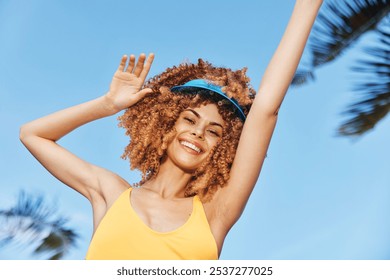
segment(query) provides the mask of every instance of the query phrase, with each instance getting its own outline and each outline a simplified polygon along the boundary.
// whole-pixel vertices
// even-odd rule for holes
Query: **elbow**
[[[32,134],[27,124],[25,124],[21,126],[19,132],[19,137],[20,141],[24,144],[25,143],[27,138],[32,135]]]
[[[19,130],[19,138],[22,143],[24,143],[25,140],[28,134],[26,127],[26,125],[22,125]]]
[[[256,97],[254,101],[250,110],[250,112],[254,111],[263,116],[269,118],[277,118],[279,111],[281,107],[282,101],[272,99],[267,96],[265,97],[258,95],[260,96]]]
[[[276,108],[273,106],[264,106],[259,110],[258,111],[259,115],[260,115],[264,118],[269,119],[276,120],[278,117],[280,106],[276,107]]]
[[[276,110],[273,111],[272,115],[277,118],[278,116],[279,111],[280,107],[279,105]]]

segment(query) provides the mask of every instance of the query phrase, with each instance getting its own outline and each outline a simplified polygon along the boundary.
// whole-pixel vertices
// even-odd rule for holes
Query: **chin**
[[[187,173],[194,173],[202,164],[205,160],[206,160],[207,156],[206,154],[198,155],[191,154],[181,148],[179,143],[174,143],[177,145],[172,145],[168,148],[167,152],[167,156],[166,160],[170,161],[176,166],[182,170]]]
[[[195,162],[192,160],[187,159],[189,158],[183,158],[177,157],[171,160],[179,168],[187,173],[194,173],[201,165],[203,161],[199,162]]]

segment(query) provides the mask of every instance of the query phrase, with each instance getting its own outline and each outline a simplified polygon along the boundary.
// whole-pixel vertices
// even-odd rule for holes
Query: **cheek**
[[[209,147],[210,151],[213,150],[220,144],[221,140],[222,139],[211,139],[209,142]]]
[[[172,153],[174,150],[175,149],[174,145],[173,141],[174,143],[174,138],[170,138],[166,143],[166,154],[168,155],[172,154]]]
[[[172,128],[175,130],[175,138],[176,138],[180,135],[188,131],[188,129],[185,125],[181,124],[174,124],[176,125]],[[171,141],[173,140],[172,138]]]
[[[167,149],[171,144],[175,138],[177,134],[177,131],[175,127],[173,127],[163,138],[162,148],[165,149]]]

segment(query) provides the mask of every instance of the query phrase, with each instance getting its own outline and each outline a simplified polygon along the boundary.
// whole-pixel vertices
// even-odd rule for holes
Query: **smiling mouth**
[[[203,151],[202,150],[193,144],[189,142],[185,141],[180,141],[180,144],[194,151],[199,154]]]

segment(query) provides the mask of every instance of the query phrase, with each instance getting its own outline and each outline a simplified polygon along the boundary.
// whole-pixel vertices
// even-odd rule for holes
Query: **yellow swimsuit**
[[[87,254],[86,259],[123,260],[123,259],[142,260],[172,260],[185,259],[196,260],[203,259],[214,260],[218,259],[218,250],[214,238],[212,234],[201,202],[198,196],[194,196],[193,201],[193,211],[186,223],[173,231],[161,233],[153,230],[145,224],[138,216],[131,206],[130,199],[131,187],[123,192],[108,211],[101,221],[92,239]]]

